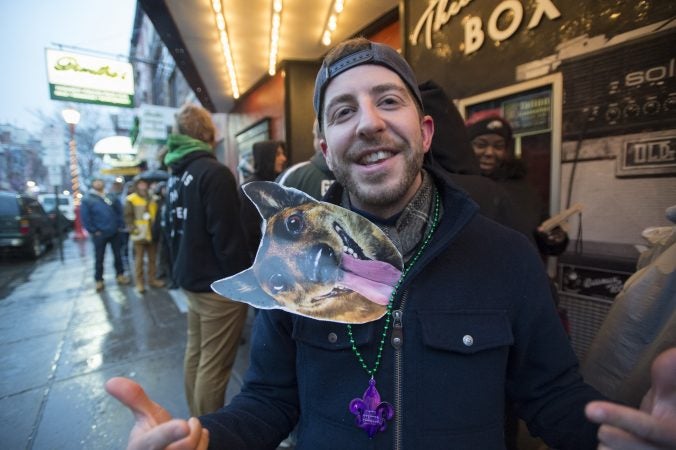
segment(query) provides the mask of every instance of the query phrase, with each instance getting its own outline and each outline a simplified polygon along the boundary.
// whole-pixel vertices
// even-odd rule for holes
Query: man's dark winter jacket
[[[94,192],[90,192],[85,196],[81,206],[81,217],[83,225],[88,232],[93,235],[99,231],[103,237],[108,237],[112,236],[120,230],[124,228],[123,214],[121,204],[104,196],[99,195]]]
[[[388,333],[381,364],[374,378],[383,401],[391,402],[396,412],[387,429],[371,439],[355,425],[355,418],[347,408],[352,399],[362,397],[370,379],[353,353],[345,325],[305,318],[277,310],[259,312],[254,326],[250,365],[242,392],[227,407],[199,419],[210,430],[211,448],[246,449],[272,449],[289,433],[298,419],[298,449],[428,449],[481,450],[504,449],[503,424],[506,397],[515,404],[515,410],[527,423],[531,431],[559,450],[580,450],[596,448],[596,427],[585,419],[583,411],[586,402],[602,397],[583,382],[577,371],[577,361],[551,299],[549,283],[538,256],[525,237],[476,213],[477,205],[451,183],[446,172],[429,167],[442,199],[443,216],[429,246],[403,282],[393,308],[402,312],[403,346],[397,351],[391,343],[392,332]],[[373,367],[384,324],[384,319],[353,327],[354,339],[369,368]],[[335,183],[324,200],[339,202],[342,188]]]
[[[535,242],[533,235],[539,225],[549,217],[545,205],[540,195],[532,184],[526,179],[527,170],[524,160],[513,159],[504,162],[490,178],[500,185],[508,195],[515,212],[515,217],[519,219],[511,226],[522,233]]]
[[[281,174],[277,181],[282,185],[292,187],[301,190],[316,199],[321,199],[336,178],[330,170],[322,153],[316,151],[310,160],[296,164]]]
[[[168,220],[170,241],[174,278],[182,288],[195,292],[211,292],[210,284],[217,280],[234,274],[246,269],[249,265],[243,230],[239,219],[240,201],[235,179],[231,171],[225,166],[218,162],[211,152],[197,151],[188,154],[170,167],[172,174],[168,182]]]

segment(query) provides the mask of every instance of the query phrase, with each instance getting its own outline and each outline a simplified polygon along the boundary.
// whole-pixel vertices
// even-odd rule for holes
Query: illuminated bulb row
[[[212,6],[222,48],[230,80],[232,92],[234,99],[239,98],[239,91],[234,64],[225,21],[222,10],[221,0],[212,0]]]
[[[336,29],[339,15],[341,14],[344,8],[344,0],[334,0],[322,35],[321,41],[323,45],[328,46],[331,44],[332,38],[332,34]]]
[[[269,69],[268,71],[271,76],[275,75],[279,42],[279,37],[281,21],[281,15],[283,4],[283,0],[273,0],[273,6],[270,39],[269,65]]]

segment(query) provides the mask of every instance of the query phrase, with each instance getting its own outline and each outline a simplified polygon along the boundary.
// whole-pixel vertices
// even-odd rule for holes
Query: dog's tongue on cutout
[[[360,294],[370,301],[382,305],[387,305],[390,296],[395,285],[401,276],[401,272],[397,268],[386,262],[370,260],[361,260],[343,253],[340,266],[344,270],[340,281],[340,285]]]

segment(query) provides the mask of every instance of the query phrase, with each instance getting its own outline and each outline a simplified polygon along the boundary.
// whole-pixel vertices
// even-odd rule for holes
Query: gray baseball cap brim
[[[317,75],[315,85],[313,103],[320,129],[322,129],[322,110],[325,91],[331,80],[340,74],[359,65],[368,64],[381,65],[395,72],[407,86],[420,107],[424,111],[422,99],[413,70],[403,57],[395,50],[387,45],[371,42],[369,47],[346,55],[329,65],[324,62]]]

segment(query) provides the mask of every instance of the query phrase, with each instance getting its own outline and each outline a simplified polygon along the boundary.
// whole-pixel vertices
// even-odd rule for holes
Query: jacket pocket
[[[471,354],[497,347],[510,346],[514,341],[509,319],[505,311],[499,310],[480,310],[478,311],[461,311],[449,313],[441,313],[437,311],[421,311],[419,315],[423,334],[423,341],[426,346],[436,349],[465,354]]]
[[[407,361],[410,356],[416,363],[414,367],[408,366],[417,385],[433,387],[432,392],[421,395],[414,399],[416,413],[427,418],[423,425],[424,431],[435,435],[440,439],[461,440],[469,434],[502,432],[505,398],[506,373],[510,348],[514,341],[508,314],[503,310],[476,310],[438,311],[418,311],[418,317],[422,343],[416,354],[403,356]]]

